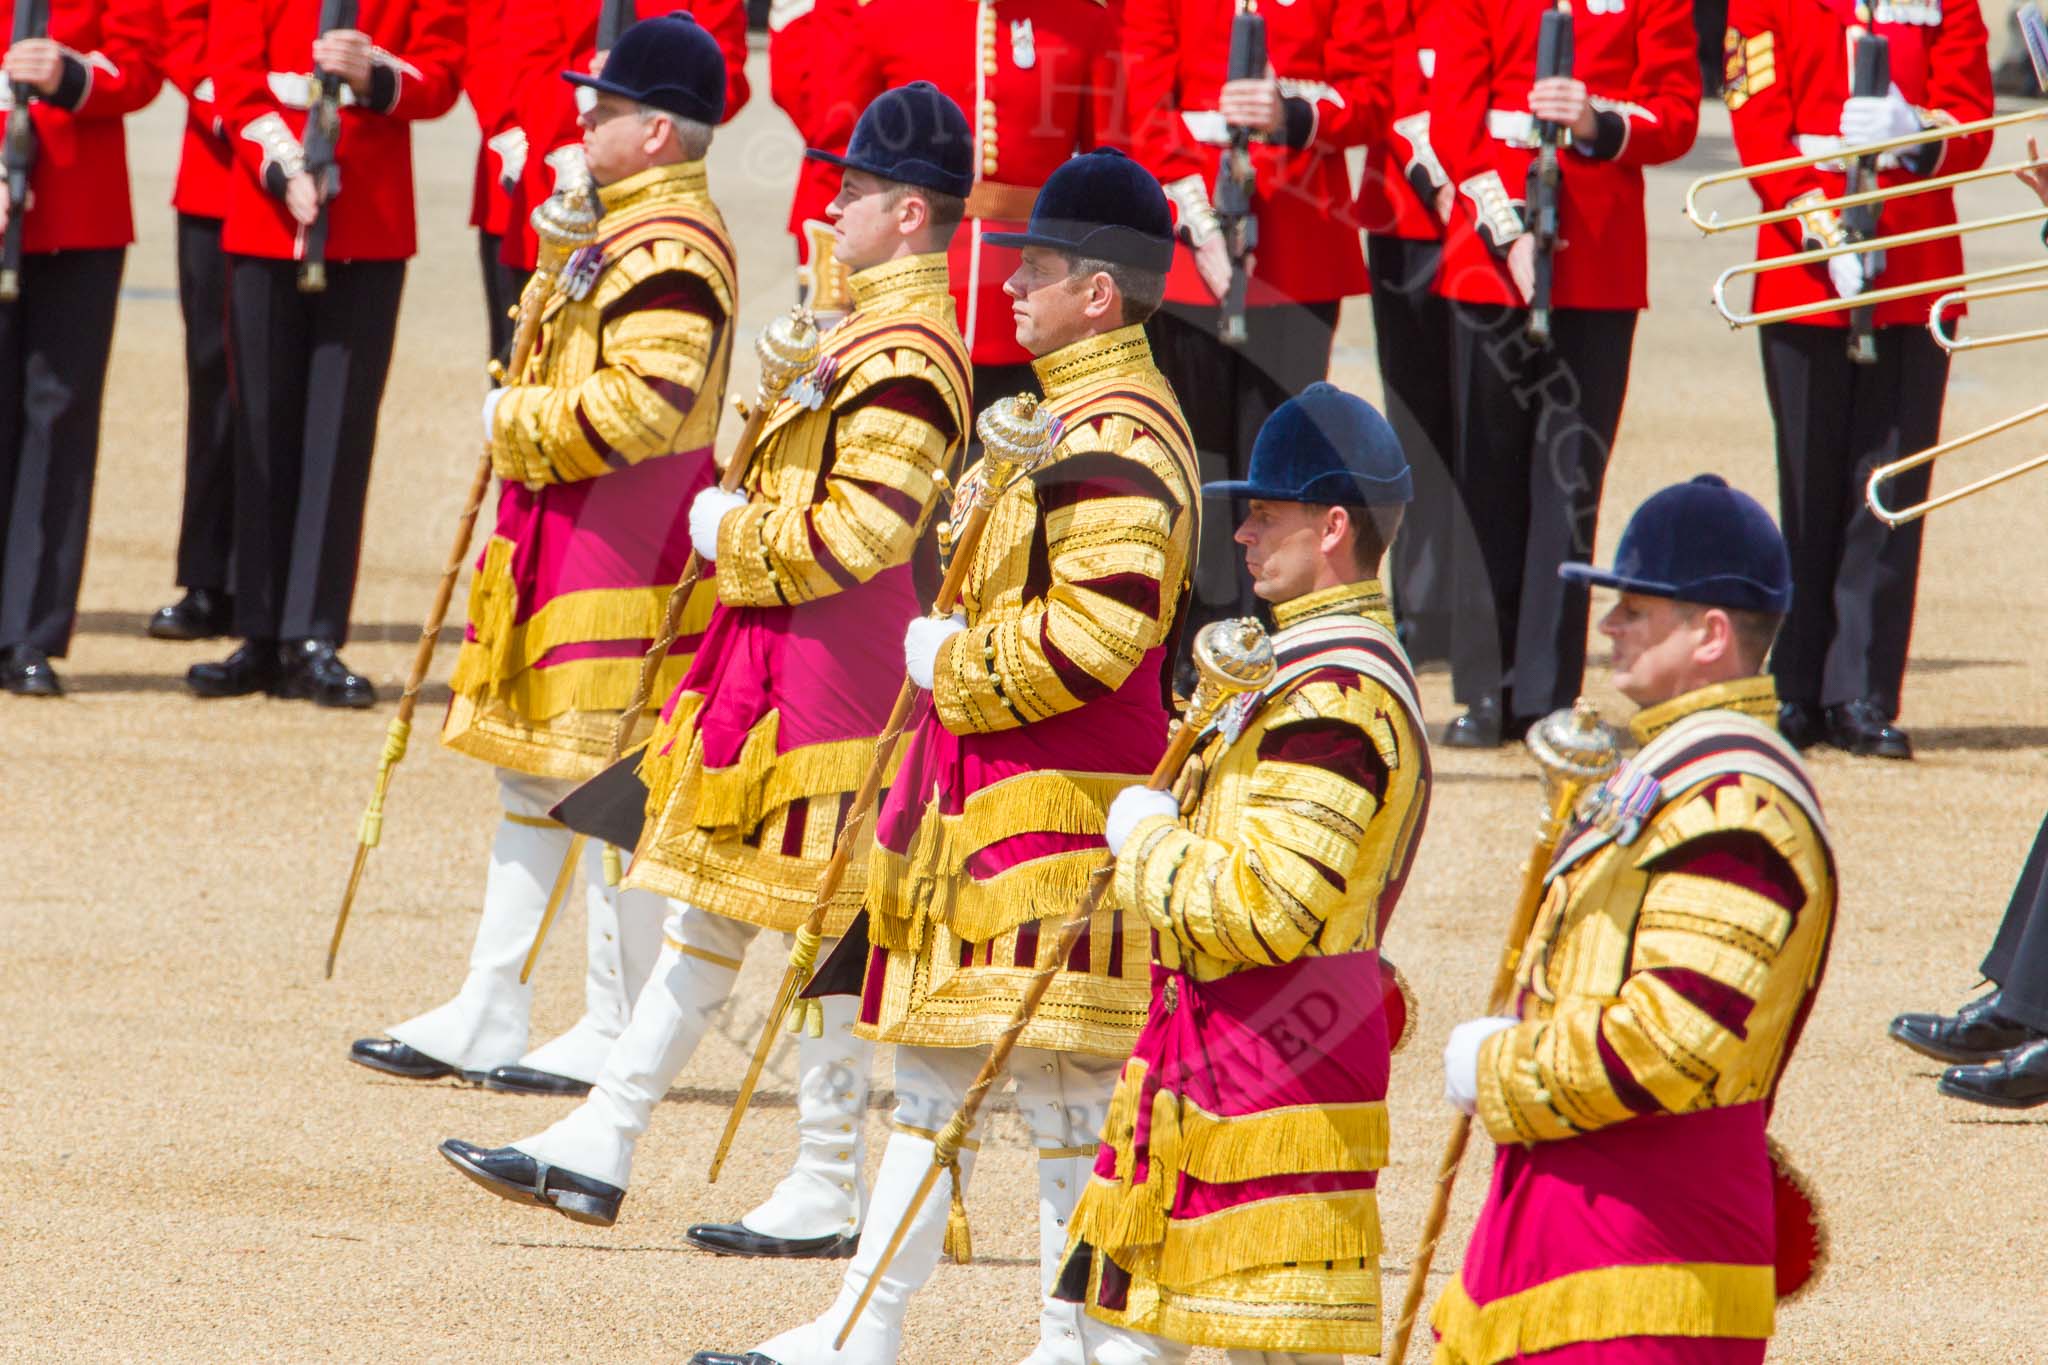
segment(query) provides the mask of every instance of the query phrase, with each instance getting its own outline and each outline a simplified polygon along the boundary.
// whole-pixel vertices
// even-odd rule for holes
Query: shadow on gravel
[[[79,634],[147,638],[146,628],[149,612],[96,610],[80,612],[74,630]],[[421,628],[419,622],[373,622],[351,624],[350,643],[409,643],[418,640]],[[461,643],[463,625],[458,622],[444,625],[437,638],[439,644],[453,646]],[[164,641],[168,645],[204,642]]]
[[[1915,752],[1984,752],[2040,748],[2048,745],[2048,726],[2030,725],[1975,725],[1947,727],[1910,727]]]

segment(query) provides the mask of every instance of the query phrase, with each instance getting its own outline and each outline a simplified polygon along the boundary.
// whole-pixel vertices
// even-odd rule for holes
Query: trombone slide
[[[2048,452],[2043,452],[1945,493],[1925,498],[1904,508],[1894,509],[1885,505],[1880,494],[1881,485],[1898,476],[1931,463],[1946,454],[2048,415],[2048,403],[2043,403],[1875,469],[1866,484],[1866,502],[1873,515],[1890,527],[1897,527],[2048,464]]]

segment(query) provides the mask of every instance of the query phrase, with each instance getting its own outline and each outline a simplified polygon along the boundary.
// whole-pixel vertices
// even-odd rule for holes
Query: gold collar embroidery
[[[1150,347],[1142,326],[1133,325],[1085,338],[1032,361],[1045,401],[1053,402],[1087,384],[1118,374],[1142,374],[1154,369]]]
[[[1773,678],[1768,675],[1757,675],[1692,690],[1668,701],[1641,710],[1629,722],[1630,731],[1639,744],[1647,742],[1682,719],[1702,711],[1716,708],[1732,710],[1764,721],[1775,728],[1779,703]]]
[[[950,281],[946,254],[928,253],[891,260],[853,274],[847,279],[856,312],[895,306],[935,294],[949,295]]]
[[[1283,631],[1320,616],[1342,614],[1365,616],[1392,631],[1395,623],[1380,580],[1368,579],[1318,590],[1286,602],[1273,604],[1271,609],[1277,629]]]
[[[599,188],[598,193],[603,213],[610,214],[647,199],[668,198],[708,199],[708,179],[704,162],[699,160],[653,167]]]

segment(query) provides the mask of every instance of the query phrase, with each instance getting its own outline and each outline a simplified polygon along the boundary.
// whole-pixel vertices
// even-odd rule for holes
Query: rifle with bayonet
[[[1891,88],[1887,37],[1855,29],[1850,92],[1855,96],[1885,96]],[[1873,306],[1865,305],[1851,308],[1847,355],[1854,364],[1869,365],[1877,361]],[[1879,206],[1875,203],[1854,206],[1842,211],[1842,225],[1848,242],[1864,242],[1878,235]],[[1879,156],[1873,155],[1857,156],[1850,171],[1848,190],[1859,193],[1878,189]],[[1857,253],[1857,262],[1867,283],[1883,270],[1884,252]]]
[[[1243,345],[1247,337],[1245,317],[1249,273],[1257,244],[1258,224],[1253,208],[1255,177],[1250,154],[1251,128],[1234,124],[1228,126],[1228,146],[1220,160],[1213,204],[1230,262],[1230,281],[1222,302],[1220,336],[1228,345]],[[1232,21],[1227,80],[1263,79],[1268,65],[1265,21],[1256,11],[1255,0],[1238,0],[1238,10]]]
[[[341,180],[337,157],[343,84],[341,76],[324,70],[315,70],[315,96],[309,108],[303,140],[306,168],[319,197],[315,220],[304,229],[304,248],[298,273],[299,291],[316,294],[326,288],[326,253],[330,202],[340,192]],[[336,31],[356,29],[358,20],[357,0],[322,0],[319,30],[323,36]]]
[[[1530,233],[1534,241],[1533,279],[1526,330],[1527,339],[1540,347],[1550,345],[1554,258],[1560,240],[1561,170],[1559,151],[1565,129],[1552,120],[1535,120],[1537,152],[1529,170],[1525,193]],[[1571,76],[1573,64],[1573,29],[1568,0],[1559,0],[1558,6],[1542,15],[1538,38],[1537,79]]]
[[[11,82],[11,106],[0,156],[9,196],[8,217],[4,233],[0,240],[0,301],[13,301],[19,298],[22,251],[32,172],[40,151],[29,102],[39,93],[23,82]],[[48,0],[16,0],[12,38],[14,44],[48,36]]]

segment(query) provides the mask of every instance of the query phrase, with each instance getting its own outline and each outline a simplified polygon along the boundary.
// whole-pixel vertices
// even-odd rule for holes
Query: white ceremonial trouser
[[[759,932],[756,926],[688,906],[678,906],[663,926],[665,943],[628,1025],[606,1058],[591,1093],[578,1108],[540,1134],[511,1144],[538,1161],[627,1189],[637,1140],[729,996],[747,947]],[[749,1230],[772,1237],[804,1238],[857,1233],[865,1199],[862,1179],[863,1125],[874,1046],[851,1035],[858,1000],[840,995],[822,1001],[823,1035],[799,1037],[798,1123],[800,1142],[796,1165],[766,1201],[740,1220]]]
[[[567,1033],[528,1053],[532,989],[518,978],[573,835],[546,814],[575,784],[499,769],[503,813],[493,843],[484,902],[465,980],[457,996],[446,1004],[389,1029],[390,1036],[435,1059],[474,1075],[515,1063],[586,1082],[594,1081],[613,1040],[619,1036],[659,950],[661,922],[669,902],[656,894],[608,887],[603,877],[601,844],[587,843],[582,874],[586,923],[585,1013]]]
[[[834,1305],[822,1316],[753,1349],[781,1365],[892,1365],[899,1357],[909,1296],[929,1280],[941,1253],[949,1209],[950,1181],[942,1176],[924,1202],[842,1351],[833,1349],[833,1340],[866,1284],[932,1160],[933,1136],[956,1112],[987,1053],[983,1048],[954,1049],[899,1046],[896,1053],[897,1108],[876,1184],[868,1223]],[[1122,1062],[1117,1059],[1018,1047],[1010,1057],[1019,1108],[1040,1151],[1041,1292],[1053,1285],[1065,1250],[1066,1227],[1078,1199]],[[1080,1305],[1047,1300],[1041,1311],[1041,1339],[1028,1365],[1090,1365]],[[959,1157],[963,1190],[970,1177],[981,1125],[979,1121]]]
[[[1093,1323],[1090,1332],[1095,1349],[1089,1365],[1184,1365],[1191,1357],[1194,1348],[1186,1344],[1150,1335]],[[1281,1352],[1231,1348],[1224,1354],[1229,1365],[1342,1365],[1342,1357],[1333,1354]]]

